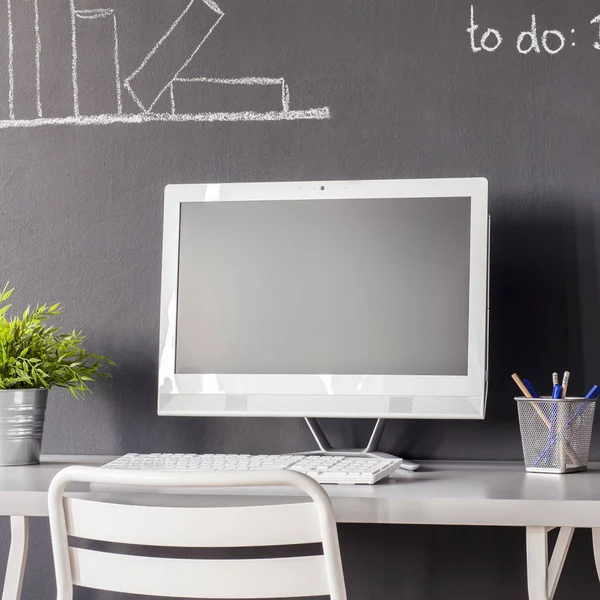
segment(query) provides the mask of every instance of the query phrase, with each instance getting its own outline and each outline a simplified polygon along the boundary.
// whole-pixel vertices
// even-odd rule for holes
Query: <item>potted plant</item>
[[[21,316],[6,316],[11,305],[6,303],[13,291],[7,284],[0,293],[0,465],[22,465],[39,463],[41,445],[48,391],[53,386],[67,388],[78,400],[90,391],[89,385],[96,378],[105,378],[110,376],[104,369],[106,365],[115,365],[112,361],[104,357],[88,352],[81,346],[85,338],[81,332],[62,333],[58,328],[46,325],[48,320],[63,313],[63,307],[58,303],[51,306],[44,304],[32,309],[28,307]]]

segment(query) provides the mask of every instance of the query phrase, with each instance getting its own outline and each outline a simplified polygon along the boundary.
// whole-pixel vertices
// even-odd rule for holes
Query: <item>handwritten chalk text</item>
[[[531,14],[526,28],[517,35],[516,42],[516,49],[521,55],[538,54],[557,55],[567,48],[576,46],[575,36],[576,30],[563,31],[556,29],[541,29],[537,15]],[[496,52],[504,43],[503,35],[499,29],[480,25],[476,18],[475,7],[471,4],[470,11],[470,22],[466,32],[469,34],[470,46],[473,53],[484,51],[490,53]],[[598,38],[593,44],[593,48],[600,51],[600,14],[590,21],[590,25],[596,25]]]

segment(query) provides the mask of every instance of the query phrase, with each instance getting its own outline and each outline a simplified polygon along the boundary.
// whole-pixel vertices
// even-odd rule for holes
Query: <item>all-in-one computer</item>
[[[367,448],[358,451],[358,459],[376,451],[385,419],[483,419],[485,411],[487,372],[488,270],[489,223],[486,179],[344,181],[190,185],[168,185],[165,192],[160,333],[158,411],[161,416],[305,417],[322,453],[349,455],[353,451],[331,449],[318,423],[319,418],[375,418],[377,422]]]

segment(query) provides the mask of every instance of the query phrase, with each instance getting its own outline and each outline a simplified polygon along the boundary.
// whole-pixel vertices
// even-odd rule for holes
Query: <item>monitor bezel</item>
[[[165,189],[160,327],[158,410],[159,415],[204,416],[243,416],[389,418],[441,418],[480,419],[485,416],[487,372],[488,274],[488,181],[483,178],[460,178],[456,179],[344,181],[168,185]],[[180,220],[181,204],[204,202],[392,198],[417,198],[421,197],[471,197],[468,343],[467,376],[351,375],[306,374],[302,375],[244,374],[176,374],[175,367]]]

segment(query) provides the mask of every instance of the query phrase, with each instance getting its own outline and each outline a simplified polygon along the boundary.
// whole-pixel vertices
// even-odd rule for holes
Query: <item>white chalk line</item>
[[[130,81],[134,79],[145,66],[158,49],[170,35],[193,5],[196,0],[191,0],[181,14],[177,18],[158,42],[131,75],[124,80],[124,85],[141,109],[142,110],[147,110],[134,93],[130,85]],[[203,0],[210,8],[214,10],[214,7],[210,5],[204,0]],[[214,12],[222,14],[219,8],[214,5],[218,10]]]
[[[100,125],[106,125],[118,123],[127,124],[137,124],[161,122],[181,123],[186,122],[222,122],[267,121],[322,120],[330,118],[330,109],[325,107],[311,109],[287,111],[256,112],[252,111],[186,114],[151,113],[116,115],[112,114],[71,117],[4,120],[0,121],[0,129],[37,127],[57,125],[72,125],[77,126]]]
[[[76,22],[76,10],[74,0],[70,0],[71,20],[71,28],[72,74],[73,98],[74,115],[78,117],[80,113],[79,106],[79,94],[77,76],[77,45]]]
[[[146,109],[144,106],[130,86],[128,79],[125,79],[123,86],[129,93],[132,98],[138,106],[142,111]]]
[[[173,81],[170,86],[170,98],[171,114],[175,115],[176,111],[175,98],[174,94],[174,90]]]
[[[600,14],[591,21],[591,24],[600,24]],[[600,44],[599,42],[595,42],[594,44],[594,48],[598,50],[600,50]]]
[[[35,35],[36,39],[35,55],[36,71],[36,96],[37,114],[39,118],[43,117],[42,103],[41,98],[41,47],[40,24],[39,17],[38,0],[34,0]]]
[[[126,79],[123,85],[128,91],[132,98],[142,111],[146,110],[145,109],[143,105],[135,93],[130,87],[127,81]]]
[[[7,0],[8,35],[8,52],[9,50],[8,59],[9,91],[8,93],[9,111],[9,119],[15,119],[14,106],[14,55],[13,30],[11,0]]]
[[[175,74],[165,87],[163,88],[155,99],[151,104],[147,110],[147,112],[152,110],[152,109],[165,91],[169,86],[173,80],[177,78],[181,72],[185,69],[208,38],[224,16],[224,15],[221,11],[220,15],[204,37],[200,43],[181,67]]]
[[[198,77],[185,78],[175,78],[173,82],[183,82],[187,83],[202,82],[215,83],[231,85],[280,85],[284,83],[284,78],[278,78],[253,77],[231,78]]]
[[[78,18],[85,19],[93,19],[104,18],[110,16],[114,14],[114,10],[110,8],[101,8],[97,9],[76,10],[75,13]]]
[[[212,0],[203,0],[204,3],[215,12],[222,15],[223,13],[221,9],[217,4],[217,3]]]
[[[112,14],[113,18],[114,44],[114,55],[115,71],[116,83],[117,103],[117,107],[118,115],[122,115],[122,89],[120,72],[119,53],[119,49],[118,36],[116,15],[114,10]]]
[[[289,87],[282,78],[282,102],[283,110],[287,112],[288,111],[290,110],[290,94]]]

